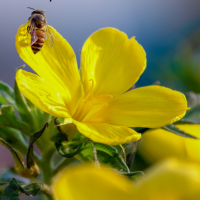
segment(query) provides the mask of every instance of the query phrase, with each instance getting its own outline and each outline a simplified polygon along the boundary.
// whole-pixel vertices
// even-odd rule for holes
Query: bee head
[[[31,14],[31,15],[36,14],[40,14],[45,16],[44,11],[45,13],[45,10],[35,9],[30,7],[26,7],[33,10],[34,10]]]

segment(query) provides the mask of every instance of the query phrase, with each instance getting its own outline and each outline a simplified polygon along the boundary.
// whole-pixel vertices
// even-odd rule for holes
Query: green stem
[[[61,168],[70,164],[75,161],[75,158],[74,157],[70,158],[66,158],[62,157],[63,159],[57,162],[57,164],[53,166],[53,174],[56,174],[60,168]]]
[[[125,164],[126,162],[126,153],[124,148],[120,143],[119,147],[120,145],[122,152],[122,159],[123,157]]]
[[[137,142],[138,141],[134,142],[133,143],[132,149],[130,153],[127,157],[127,164],[130,170],[132,166],[134,161],[137,147]]]
[[[53,169],[51,163],[52,157],[55,152],[55,148],[53,144],[51,145],[43,152],[42,151],[42,156],[40,168],[42,172],[43,178],[43,182],[48,185],[51,185],[51,181],[54,174],[53,173]]]
[[[44,193],[40,193],[40,195],[42,199],[43,200],[53,200],[53,197],[49,195]]]

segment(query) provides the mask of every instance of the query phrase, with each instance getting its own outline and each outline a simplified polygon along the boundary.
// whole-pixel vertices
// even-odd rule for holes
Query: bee
[[[45,40],[47,41],[47,45],[51,48],[53,45],[53,37],[55,40],[55,38],[48,28],[47,21],[44,13],[45,11],[28,7],[29,8],[35,10],[31,13],[31,17],[29,17],[30,26],[27,27],[28,36],[32,37],[31,38],[31,44],[30,42],[31,48],[34,54],[38,53],[42,48],[45,41]]]

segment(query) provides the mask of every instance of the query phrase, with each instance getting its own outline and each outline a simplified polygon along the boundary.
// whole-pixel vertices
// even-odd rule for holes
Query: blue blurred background
[[[174,55],[180,42],[184,40],[189,34],[199,26],[200,22],[200,1],[196,0],[170,0],[166,1],[162,0],[78,0],[52,0],[52,3],[48,0],[31,0],[27,1],[23,0],[0,0],[0,23],[1,27],[0,36],[0,79],[13,87],[16,68],[24,64],[17,54],[15,47],[15,35],[19,26],[27,22],[32,10],[26,8],[29,7],[37,8],[47,10],[46,15],[48,24],[51,25],[66,38],[73,48],[76,54],[78,62],[80,61],[79,51],[87,37],[95,31],[104,27],[114,27],[126,33],[130,37],[135,36],[139,43],[143,46],[147,53],[147,69],[138,82],[137,86],[151,84],[159,79],[158,74],[166,71],[163,62],[168,60],[170,56]]]
[[[161,81],[161,84],[185,92],[192,90],[196,90],[197,83],[199,83],[198,90],[200,93],[200,74],[200,70],[199,49],[200,33],[199,29],[200,21],[200,0],[170,0],[166,1],[162,0],[71,0],[52,0],[52,3],[48,0],[0,0],[0,23],[1,27],[0,36],[0,80],[8,84],[13,87],[16,68],[25,63],[19,57],[15,48],[15,35],[20,25],[26,23],[32,11],[26,7],[30,7],[47,10],[46,15],[48,24],[54,27],[70,43],[76,54],[79,64],[80,58],[79,52],[88,36],[98,29],[105,27],[114,27],[126,33],[129,38],[135,36],[138,41],[144,48],[147,54],[147,68],[142,76],[136,86],[140,86],[153,84],[157,80]],[[2,145],[0,148],[0,169],[13,163],[11,155]],[[182,75],[180,76],[182,68],[184,69]],[[31,71],[27,66],[25,69]],[[190,79],[186,79],[190,76]]]

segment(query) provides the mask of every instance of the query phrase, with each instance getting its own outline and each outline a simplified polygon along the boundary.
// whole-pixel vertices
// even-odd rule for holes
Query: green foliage
[[[46,123],[42,129],[32,134],[31,135],[29,140],[29,144],[27,154],[26,160],[27,162],[27,168],[32,168],[30,167],[35,166],[35,163],[33,151],[33,145],[36,141],[37,139],[41,137],[41,136],[44,132],[47,127],[48,127],[48,123]]]
[[[58,153],[64,157],[69,158],[73,157],[79,153],[85,148],[83,147],[84,141],[73,141],[71,142],[65,141],[61,142],[56,142],[55,145],[58,152]]]
[[[1,138],[7,142],[14,148],[19,151],[23,154],[25,155],[27,151],[27,141],[25,137],[21,134],[21,132],[15,129],[6,127],[0,127],[0,138]]]
[[[125,162],[119,153],[116,148],[110,145],[100,144],[102,143],[96,143],[89,140],[84,140],[82,141],[75,141],[71,142],[65,141],[57,143],[55,143],[57,149],[60,154],[61,155],[68,158],[75,156],[75,157],[84,162],[94,162],[94,160],[95,156],[97,156],[97,158],[100,163],[104,163],[110,166],[119,171],[128,172],[129,172],[129,169]],[[98,155],[94,155],[94,146],[97,154]]]
[[[30,131],[29,125],[26,123],[25,123],[18,118],[15,114],[12,106],[8,105],[2,105],[0,108],[0,126],[14,128],[26,134],[29,134],[29,129]]]
[[[10,144],[5,141],[1,138],[0,139],[0,144],[4,146],[12,153],[15,163],[15,167],[16,169],[19,173],[23,171],[24,169],[23,160],[22,155],[18,152],[11,146],[10,145]]]
[[[104,163],[110,166],[119,171],[124,172],[129,172],[129,169],[124,160],[115,147],[111,146],[112,145],[107,145],[99,143],[94,143],[94,147],[96,148],[97,153],[97,157],[100,163]],[[91,158],[92,157],[87,156],[89,149],[85,149],[82,153],[81,151],[81,158],[84,159],[86,160],[84,161],[92,161]]]
[[[6,84],[5,84],[1,82],[0,83],[0,102],[3,104],[9,104],[13,106],[17,111],[18,109],[18,107],[15,101],[15,97],[13,89]]]
[[[197,138],[189,134],[184,131],[181,130],[177,127],[172,124],[167,126],[162,127],[162,129],[163,129],[176,134],[181,136],[190,138],[197,139]]]
[[[43,191],[42,185],[46,187],[44,193],[50,196],[51,194],[51,189],[47,186],[51,184],[52,178],[61,167],[78,160],[84,162],[89,162],[98,165],[104,163],[123,175],[136,179],[140,176],[145,176],[142,171],[129,172],[134,161],[137,143],[132,143],[134,148],[129,152],[124,146],[113,146],[94,142],[77,132],[72,141],[68,141],[66,134],[62,133],[61,128],[54,123],[54,117],[45,113],[38,108],[27,99],[23,95],[19,90],[15,81],[14,90],[7,85],[0,82],[0,144],[9,149],[12,154],[15,161],[15,166],[18,173],[27,178],[28,182],[35,180],[43,182],[42,184],[36,183],[25,184],[22,179],[18,179],[15,170],[5,172],[0,181],[0,198],[3,200],[18,200],[21,193],[24,193],[29,196],[36,196],[42,188]],[[174,124],[196,124],[200,123],[200,96],[197,95],[193,94],[188,95],[188,105],[192,108],[186,112],[185,117]],[[172,124],[161,128],[184,137],[195,138],[195,137],[181,130]],[[140,133],[144,133],[150,128],[142,127],[136,127],[133,129]],[[34,145],[36,145],[40,156],[34,152]],[[26,155],[26,167],[23,162],[22,155]],[[53,167],[53,158],[56,158],[58,162]]]
[[[32,183],[25,185],[23,185],[17,182],[18,181],[14,178],[12,178],[9,183],[1,183],[0,186],[0,194],[1,200],[20,200],[19,197],[20,194],[23,193],[31,197],[35,196],[40,192],[42,185],[38,183]]]
[[[127,172],[129,173],[125,172],[121,172],[121,174],[127,176],[127,177],[136,178],[139,176],[145,176],[144,172],[140,171],[136,171],[134,172]]]

